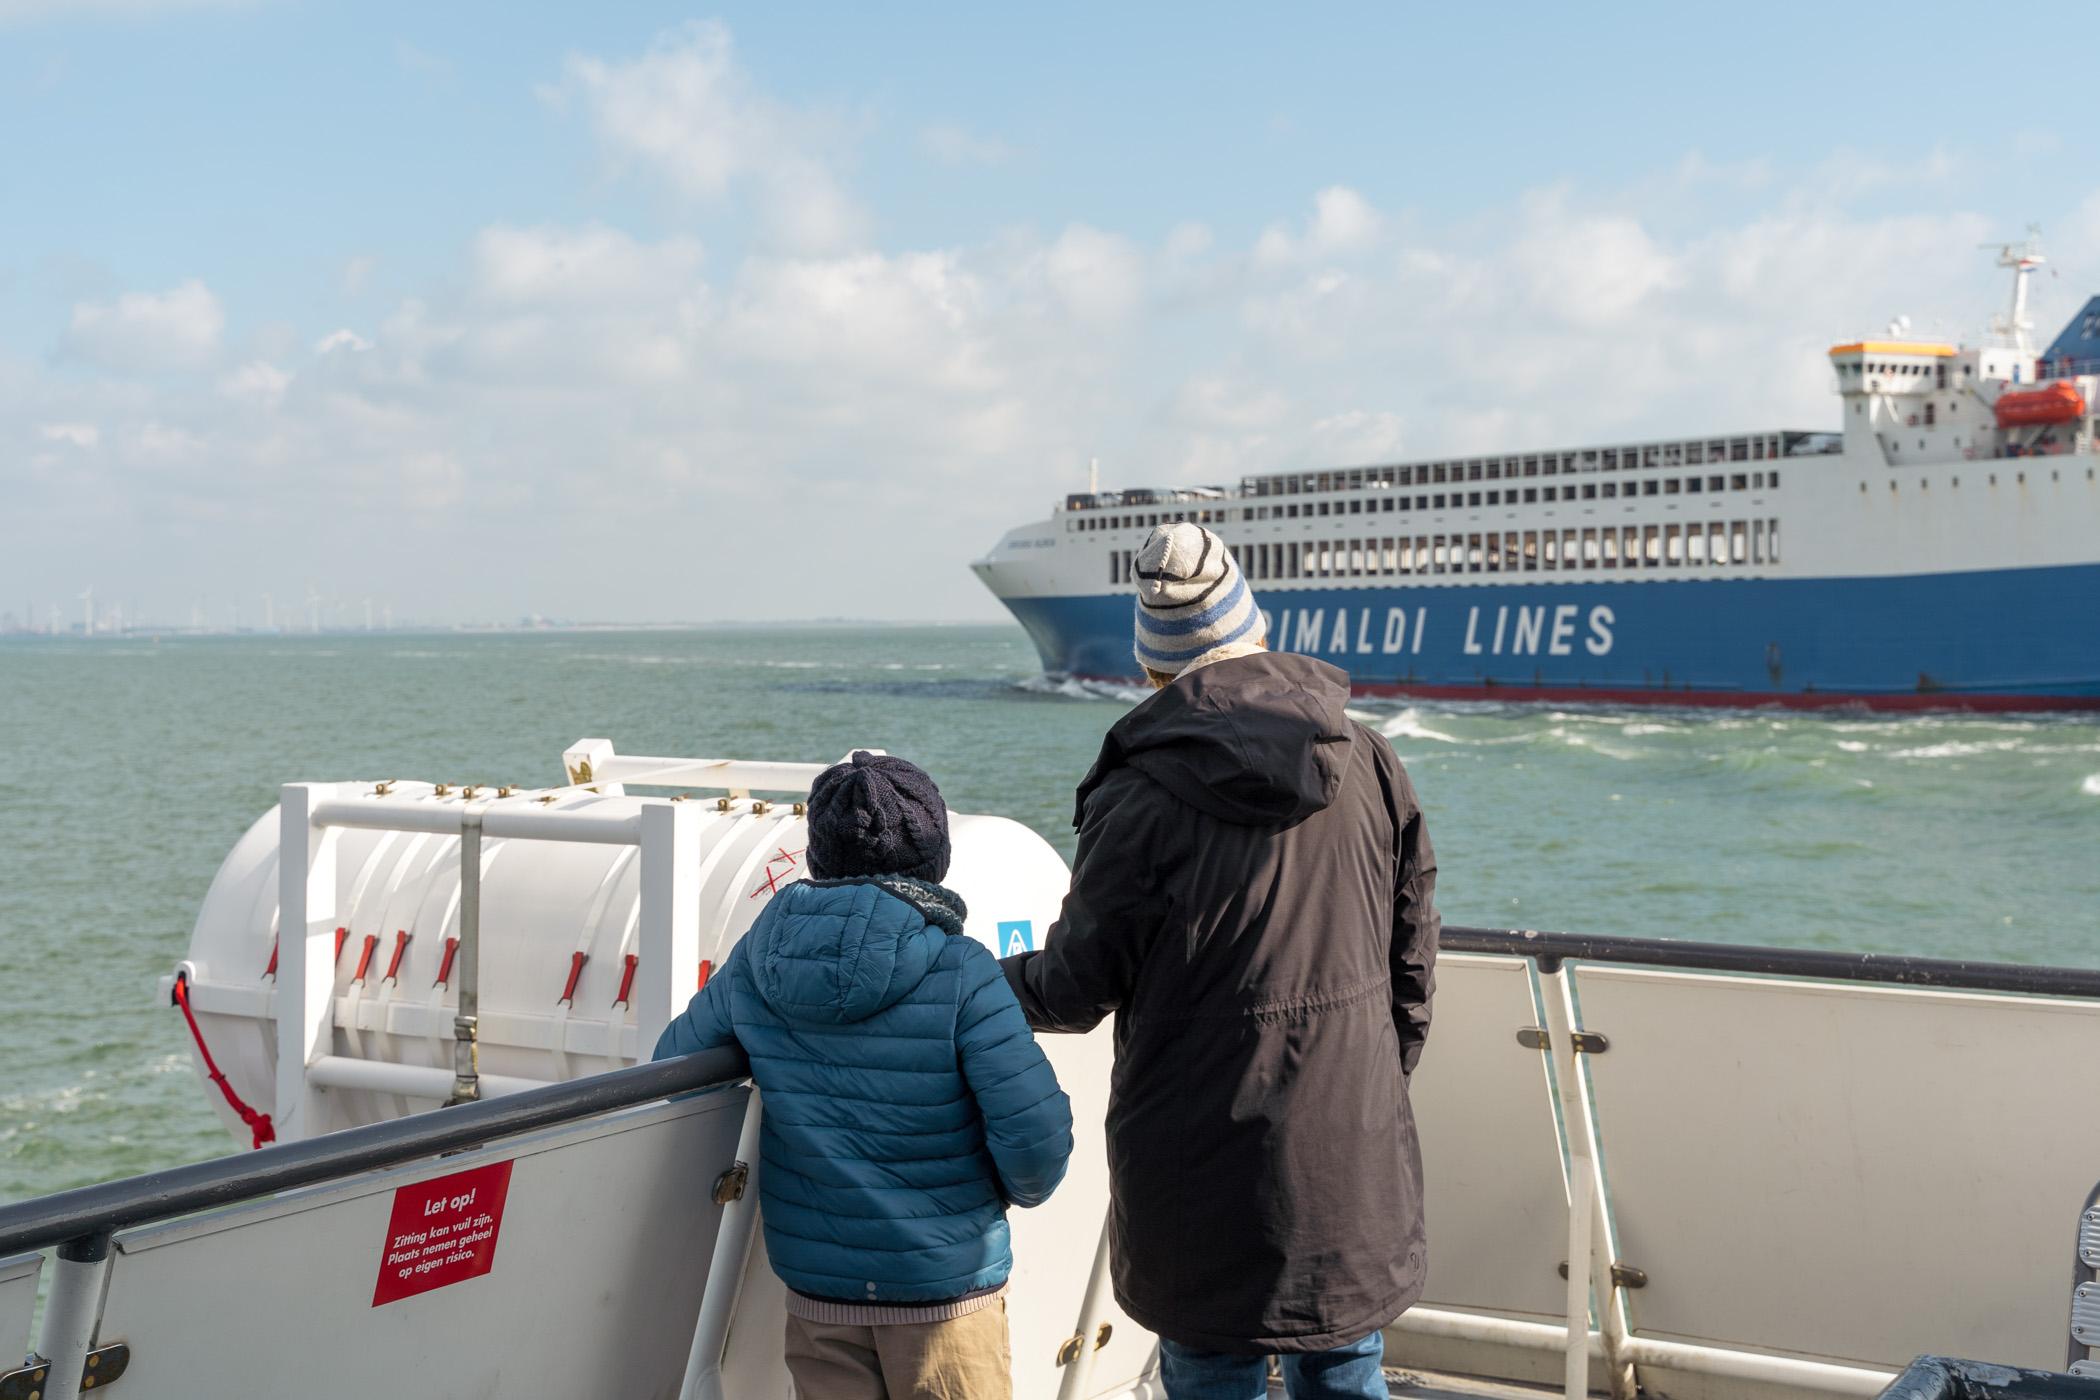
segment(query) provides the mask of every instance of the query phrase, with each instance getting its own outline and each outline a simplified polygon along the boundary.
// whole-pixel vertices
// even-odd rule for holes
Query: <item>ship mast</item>
[[[2014,272],[2014,283],[2008,316],[1993,317],[1990,328],[1994,335],[2024,358],[2031,358],[2035,353],[2032,333],[2034,324],[2028,314],[2029,278],[2035,268],[2044,264],[2047,259],[2039,251],[2039,225],[2029,225],[2027,241],[2023,244],[1979,244],[1984,249],[1998,249],[1997,266]]]

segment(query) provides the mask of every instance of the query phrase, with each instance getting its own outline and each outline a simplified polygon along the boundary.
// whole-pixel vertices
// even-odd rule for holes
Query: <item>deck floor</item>
[[[1461,1400],[1549,1400],[1561,1394],[1560,1388],[1535,1386],[1503,1381],[1389,1368],[1386,1372],[1389,1394],[1397,1400]],[[1272,1384],[1272,1394],[1281,1395],[1280,1389]]]
[[[1512,1382],[1388,1367],[1385,1372],[1388,1391],[1393,1400],[1554,1400],[1563,1392],[1557,1387],[1537,1386]],[[1284,1400],[1285,1392],[1280,1378],[1272,1376],[1269,1383],[1269,1394],[1273,1400]]]

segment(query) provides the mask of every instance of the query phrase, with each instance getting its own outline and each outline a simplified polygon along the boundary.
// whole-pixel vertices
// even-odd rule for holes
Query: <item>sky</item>
[[[403,621],[995,619],[966,564],[1100,469],[1104,486],[1228,483],[1251,471],[1835,423],[1826,348],[1910,316],[1915,332],[1976,340],[2010,286],[1981,245],[2040,230],[2052,266],[2034,290],[2042,341],[2100,286],[2100,191],[2081,156],[2090,114],[2035,26],[1978,22],[1976,8],[1804,6],[718,6],[158,0],[0,0],[0,613],[78,611],[83,588],[149,622],[259,623],[264,601],[357,625],[366,599]]]

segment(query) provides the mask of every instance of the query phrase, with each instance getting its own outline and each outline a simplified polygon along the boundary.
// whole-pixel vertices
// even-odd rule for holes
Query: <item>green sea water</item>
[[[908,755],[935,774],[955,810],[1010,815],[1070,852],[1071,793],[1108,727],[1139,695],[1133,690],[1046,681],[1018,628],[955,627],[3,641],[0,648],[0,1113],[0,1202],[233,1150],[192,1072],[178,1013],[157,1001],[155,983],[185,951],[197,906],[221,858],[287,780],[404,777],[546,785],[561,781],[560,752],[578,737],[607,737],[624,751],[824,762],[863,745]],[[1439,899],[1446,921],[2100,966],[2100,723],[2090,719],[1592,710],[1364,703],[1358,714],[1392,741],[1418,786],[1440,863]]]

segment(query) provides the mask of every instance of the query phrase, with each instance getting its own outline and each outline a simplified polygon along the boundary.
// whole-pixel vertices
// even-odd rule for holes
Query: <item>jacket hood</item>
[[[1291,653],[1264,652],[1203,665],[1153,694],[1110,729],[1096,763],[1078,789],[1080,814],[1091,791],[1118,766],[1136,769],[1197,810],[1235,825],[1289,826],[1330,805],[1339,789],[1354,733],[1344,711],[1349,694],[1346,674],[1325,662]]]
[[[893,876],[827,881],[802,881],[783,887],[747,933],[758,991],[784,1018],[841,1025],[865,1020],[904,998],[931,970],[950,931],[960,933],[965,912],[960,898],[941,886]]]

